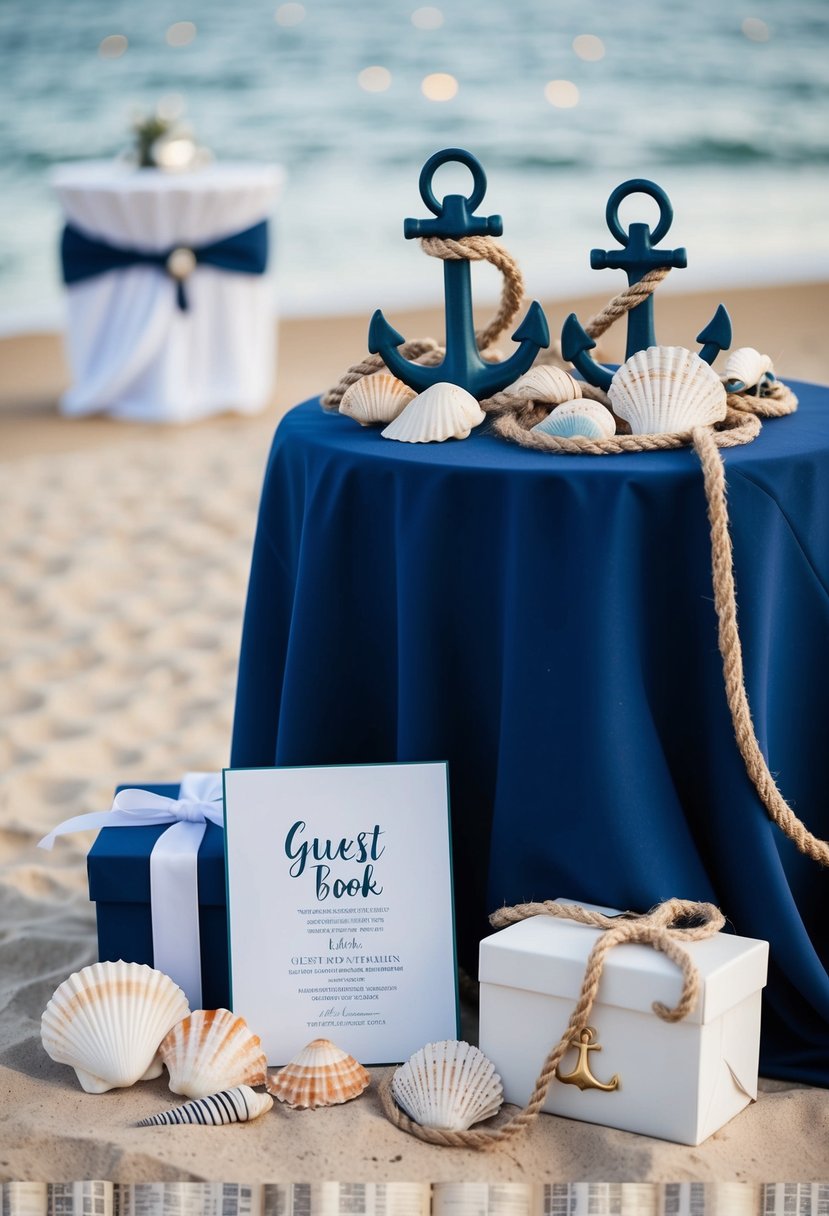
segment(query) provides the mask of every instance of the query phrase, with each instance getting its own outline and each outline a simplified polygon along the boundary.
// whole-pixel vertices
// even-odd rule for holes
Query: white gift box
[[[665,1022],[652,1011],[655,1000],[674,1008],[683,989],[680,970],[653,946],[624,944],[609,951],[583,1043],[568,1050],[559,1067],[560,1075],[575,1077],[570,1084],[554,1078],[543,1111],[690,1145],[700,1144],[757,1096],[761,992],[766,980],[769,947],[766,942],[720,933],[707,939],[683,943],[700,974],[700,994],[694,1008],[682,1022]],[[483,940],[480,946],[480,1048],[493,1062],[502,1079],[507,1102],[523,1106],[528,1101],[546,1056],[565,1030],[581,988],[587,958],[602,930],[541,914],[508,927]],[[607,1088],[593,1088],[593,1079]]]

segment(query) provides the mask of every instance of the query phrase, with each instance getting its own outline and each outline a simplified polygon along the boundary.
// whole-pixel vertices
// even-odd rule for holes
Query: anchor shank
[[[647,298],[628,312],[627,343],[625,361],[637,352],[656,345],[654,321],[654,307],[653,294],[649,294]],[[632,286],[643,278],[646,271],[641,269],[632,269],[627,269],[628,285]]]
[[[471,384],[471,372],[484,364],[477,350],[472,309],[470,262],[466,259],[444,259],[445,320],[446,330],[445,354],[441,379],[458,384]]]
[[[669,201],[663,191],[652,183],[640,180],[622,184],[610,197],[607,216],[611,232],[624,247],[620,250],[610,251],[595,249],[591,252],[591,266],[596,269],[611,268],[625,270],[629,288],[641,281],[645,274],[656,268],[684,267],[688,262],[685,248],[661,249],[654,247],[669,228],[672,212]],[[639,351],[656,345],[653,295],[649,294],[628,313],[626,360]],[[626,234],[620,226],[618,219],[618,205],[622,198],[639,191],[649,194],[660,203],[660,221],[652,233],[647,224],[639,222],[631,223]]]

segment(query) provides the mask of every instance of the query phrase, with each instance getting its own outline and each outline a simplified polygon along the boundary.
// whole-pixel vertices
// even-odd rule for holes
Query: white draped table
[[[269,398],[275,366],[275,309],[271,274],[243,274],[198,263],[186,280],[187,310],[178,307],[175,281],[160,266],[138,265],[109,271],[68,286],[67,345],[74,383],[61,400],[61,410],[70,416],[104,411],[123,419],[183,422],[228,409],[249,414],[262,408]],[[278,165],[216,164],[185,173],[140,169],[113,161],[89,161],[57,167],[52,180],[67,222],[89,237],[113,246],[150,253],[202,246],[249,228],[272,215],[284,175]]]

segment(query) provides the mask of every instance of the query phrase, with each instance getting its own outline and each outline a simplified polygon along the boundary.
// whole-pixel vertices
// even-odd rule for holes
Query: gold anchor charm
[[[620,1089],[620,1077],[615,1073],[609,1083],[603,1083],[596,1079],[591,1071],[588,1053],[592,1051],[602,1051],[602,1046],[592,1041],[597,1037],[594,1028],[587,1026],[580,1033],[578,1042],[572,1040],[570,1045],[578,1050],[578,1061],[574,1070],[568,1074],[562,1074],[559,1064],[556,1070],[556,1077],[561,1082],[578,1086],[581,1091],[591,1088],[606,1092],[611,1092]]]

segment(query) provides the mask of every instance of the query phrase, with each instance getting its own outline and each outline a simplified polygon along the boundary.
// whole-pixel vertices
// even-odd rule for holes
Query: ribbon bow
[[[192,1008],[201,1008],[201,976],[198,904],[198,853],[208,821],[224,828],[222,779],[219,773],[188,773],[183,778],[177,800],[137,788],[125,789],[116,794],[110,811],[79,815],[64,821],[39,841],[39,847],[50,850],[58,836],[95,828],[169,825],[158,839],[150,854],[150,875],[153,957],[154,966],[168,975],[183,989]]]
[[[268,223],[264,220],[249,228],[207,244],[196,247],[177,246],[160,252],[151,252],[112,245],[105,241],[87,235],[70,223],[65,226],[61,240],[61,257],[64,282],[69,286],[109,271],[141,265],[155,266],[165,271],[175,283],[178,308],[184,312],[189,308],[184,283],[199,263],[233,272],[259,275],[265,273],[268,257]]]

